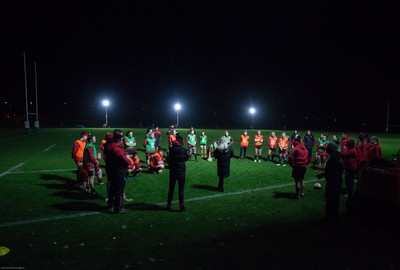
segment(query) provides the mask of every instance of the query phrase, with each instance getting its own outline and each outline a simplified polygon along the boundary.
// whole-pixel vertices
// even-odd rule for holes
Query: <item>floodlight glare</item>
[[[176,117],[176,127],[180,126],[179,125],[179,111],[181,108],[181,104],[177,103],[174,105],[174,107],[176,111],[177,116]]]
[[[110,103],[109,100],[103,100],[102,102],[103,106],[108,107]]]
[[[106,120],[104,126],[105,127],[107,128],[108,126],[108,121],[107,108],[110,104],[109,100],[104,100],[103,99],[102,104],[105,108],[105,114]]]
[[[249,110],[250,113],[253,114],[256,112],[255,108],[251,107]]]
[[[177,105],[176,103],[174,107],[176,111],[179,111],[181,108],[181,106],[178,102]]]

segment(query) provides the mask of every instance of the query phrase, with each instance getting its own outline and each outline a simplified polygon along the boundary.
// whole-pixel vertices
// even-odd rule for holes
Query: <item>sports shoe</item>
[[[92,190],[91,193],[93,195],[98,195],[98,193],[94,190]]]
[[[254,161],[255,162],[257,162],[256,158]]]
[[[277,166],[280,166],[282,164],[278,163]]]
[[[286,166],[286,164],[283,164],[283,166]]]
[[[261,160],[258,160],[259,163],[261,163]]]
[[[185,206],[181,206],[180,208],[180,212],[184,212],[188,210],[187,209]]]
[[[105,199],[105,200],[107,203],[109,199],[108,198],[107,196]]]
[[[104,182],[100,182],[97,184],[101,185],[104,185]]]
[[[123,199],[125,202],[132,202],[133,200],[134,199],[130,199],[126,197]]]

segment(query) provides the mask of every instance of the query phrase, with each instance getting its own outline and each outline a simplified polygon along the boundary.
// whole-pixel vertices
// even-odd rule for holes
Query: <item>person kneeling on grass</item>
[[[136,177],[138,173],[140,173],[142,171],[141,164],[139,157],[136,151],[135,152],[134,150],[133,155],[127,155],[128,159],[130,160],[131,164],[129,167],[131,170],[134,178],[135,177]]]
[[[304,179],[307,168],[308,162],[308,151],[302,143],[300,138],[296,138],[293,142],[293,147],[294,147],[289,156],[289,163],[292,167],[292,176],[295,182],[296,198],[299,199],[304,196],[303,190],[304,188]]]
[[[162,148],[159,148],[157,152],[150,157],[149,171],[153,173],[154,174],[161,174],[164,167],[163,152]]]

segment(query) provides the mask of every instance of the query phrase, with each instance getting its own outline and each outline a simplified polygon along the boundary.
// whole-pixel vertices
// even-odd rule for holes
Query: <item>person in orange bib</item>
[[[87,139],[89,134],[84,131],[80,133],[80,139],[76,140],[74,143],[71,155],[75,162],[77,166],[77,181],[79,185],[80,188],[85,189],[86,187],[86,183],[87,173],[86,169],[83,164],[83,157]]]
[[[260,158],[261,156],[263,140],[263,135],[261,135],[261,131],[259,130],[258,129],[257,133],[254,138],[255,146],[254,162],[261,162]]]
[[[271,132],[271,135],[268,140],[268,149],[267,160],[273,161],[278,144],[278,139],[275,133],[276,132]]]
[[[239,159],[242,160],[246,158],[246,154],[250,139],[246,130],[245,130],[241,136],[240,137],[240,150]]]
[[[286,162],[288,154],[289,140],[290,139],[286,136],[286,132],[283,132],[281,137],[280,137],[278,141],[279,143],[279,163],[276,165],[279,166],[281,165],[286,166]]]

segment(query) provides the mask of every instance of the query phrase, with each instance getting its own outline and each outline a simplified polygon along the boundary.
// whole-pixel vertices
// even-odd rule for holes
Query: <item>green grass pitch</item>
[[[305,198],[299,200],[293,199],[294,187],[290,166],[278,167],[274,163],[264,160],[260,163],[253,163],[254,147],[250,144],[247,154],[250,159],[245,160],[231,159],[231,175],[226,181],[224,194],[212,189],[217,185],[216,161],[209,162],[198,157],[199,162],[187,162],[187,178],[185,192],[187,212],[179,213],[177,201],[173,203],[171,212],[164,210],[168,188],[168,168],[160,175],[147,174],[145,169],[137,178],[130,178],[126,185],[126,195],[134,200],[123,204],[129,211],[118,215],[104,214],[106,190],[105,186],[96,185],[99,197],[66,188],[66,181],[75,180],[75,165],[71,157],[72,144],[79,137],[80,129],[41,129],[39,133],[33,131],[27,136],[24,130],[0,130],[0,199],[1,207],[0,230],[0,245],[10,249],[9,253],[0,257],[0,267],[23,267],[27,269],[400,269],[400,255],[398,224],[395,218],[384,216],[364,216],[357,218],[347,215],[344,205],[345,197],[341,198],[341,220],[334,227],[324,224],[324,181],[322,190],[313,190],[316,172],[309,166],[306,176]],[[375,134],[380,137],[384,156],[389,159],[399,149],[400,139],[399,135]],[[145,160],[142,146],[145,134],[144,129],[132,129],[137,140],[137,147],[141,160]],[[97,149],[108,129],[85,129],[97,136]],[[238,156],[241,130],[230,130],[230,135],[235,139],[234,150]],[[223,135],[224,130],[204,130],[209,137],[209,142]],[[162,129],[162,147],[167,148],[166,129]],[[265,140],[270,134],[270,130],[262,130]],[[252,139],[256,131],[251,129],[249,134]],[[182,128],[179,133],[186,135],[187,129]],[[267,152],[265,146],[262,153],[265,159]],[[203,130],[197,129],[197,135]]]

